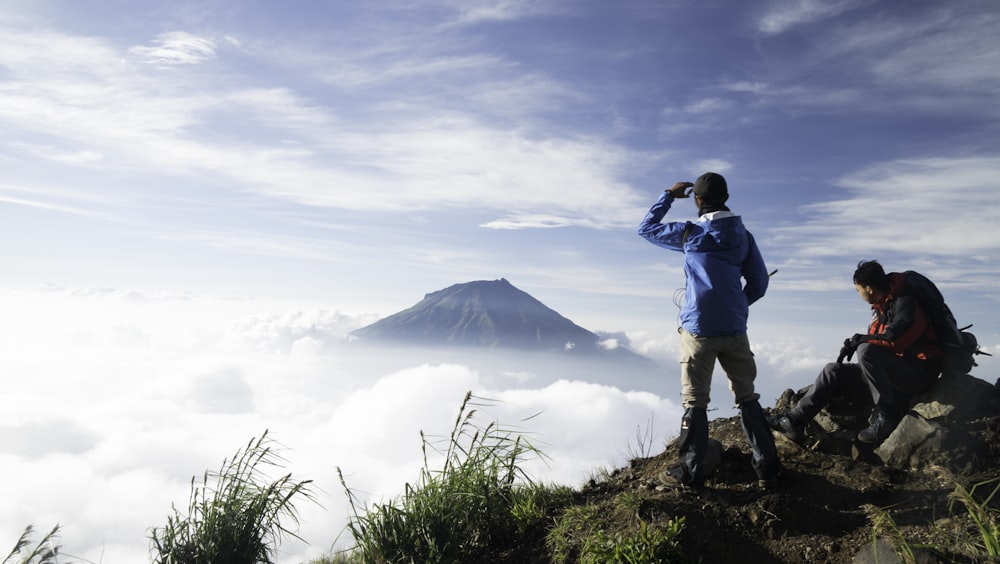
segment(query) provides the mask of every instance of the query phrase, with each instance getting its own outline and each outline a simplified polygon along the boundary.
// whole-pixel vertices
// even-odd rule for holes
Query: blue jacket
[[[728,336],[745,334],[747,330],[748,307],[765,294],[769,278],[765,264],[752,235],[746,230],[740,217],[728,211],[719,211],[703,215],[696,222],[678,222],[660,223],[675,198],[665,191],[657,202],[652,206],[638,229],[638,234],[658,246],[685,253],[684,268],[686,280],[685,302],[680,313],[681,326],[689,332],[699,336]]]

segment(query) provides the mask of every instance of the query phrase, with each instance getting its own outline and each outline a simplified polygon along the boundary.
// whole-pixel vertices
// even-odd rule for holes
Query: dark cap
[[[717,202],[725,202],[728,198],[728,188],[725,178],[717,173],[707,172],[696,179],[693,189],[694,194],[701,197],[706,200]]]

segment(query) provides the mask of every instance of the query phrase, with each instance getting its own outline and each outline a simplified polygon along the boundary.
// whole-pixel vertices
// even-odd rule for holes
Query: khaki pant
[[[747,335],[712,337],[700,337],[681,329],[680,335],[682,402],[684,408],[707,408],[710,401],[711,381],[714,368],[717,359],[728,378],[730,388],[738,405],[748,401],[760,399],[753,389],[757,371],[753,353],[750,348]]]

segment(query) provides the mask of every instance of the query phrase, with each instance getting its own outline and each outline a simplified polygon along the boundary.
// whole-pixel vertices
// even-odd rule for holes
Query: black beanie
[[[707,201],[723,203],[728,199],[728,190],[725,178],[717,173],[707,172],[696,179],[693,189],[693,193]]]

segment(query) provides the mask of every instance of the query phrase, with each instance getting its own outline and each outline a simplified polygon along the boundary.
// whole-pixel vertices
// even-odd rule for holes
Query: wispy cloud
[[[212,85],[208,76],[177,77],[123,72],[107,73],[96,83],[90,70],[114,55],[114,47],[90,44],[96,60],[84,60],[77,69],[61,69],[58,81],[37,74],[42,59],[59,60],[78,43],[72,36],[40,44],[31,61],[7,58],[13,70],[13,86],[0,95],[4,119],[29,132],[43,131],[62,147],[61,153],[39,152],[46,159],[61,155],[65,166],[92,164],[100,154],[103,167],[165,180],[176,175],[203,178],[212,174],[216,187],[302,205],[357,210],[400,211],[444,206],[502,210],[518,214],[572,218],[563,224],[601,226],[633,220],[636,197],[622,180],[625,164],[645,161],[601,140],[547,136],[530,128],[512,129],[454,109],[418,105],[388,111],[395,117],[372,121],[366,118],[388,99],[352,99],[364,109],[361,118],[315,102],[282,87],[263,89],[229,80]],[[131,50],[146,59],[177,64],[203,61],[215,54],[214,43],[187,33],[172,33],[157,38],[155,47]],[[433,58],[395,67],[395,77],[473,67],[487,59],[475,57]],[[507,107],[517,103],[501,90],[492,92],[471,84],[468,91],[478,100],[491,99]],[[180,86],[188,80],[201,81],[198,95],[192,96]],[[120,188],[112,184],[89,188],[113,192]],[[543,87],[558,95],[559,88],[540,80]],[[258,129],[250,135],[242,134],[248,124]],[[573,186],[573,198],[566,198],[566,186]],[[521,220],[521,227],[541,224]]]
[[[946,270],[953,260],[969,261],[996,255],[1000,248],[994,219],[1000,212],[1000,201],[996,196],[995,180],[1000,174],[1000,156],[909,159],[874,164],[842,178],[839,183],[847,192],[840,198],[806,206],[802,211],[804,221],[800,225],[775,228],[776,243],[794,250],[794,257],[874,256],[896,254],[900,257],[934,257],[944,281],[957,275]]]
[[[863,0],[841,0],[835,1],[813,0],[779,0],[772,3],[768,10],[759,20],[757,24],[758,30],[765,35],[776,35],[798,26],[806,25],[832,18],[864,4]]]
[[[562,2],[547,0],[542,1],[522,0],[476,0],[454,4],[459,10],[458,23],[471,24],[486,21],[510,21],[543,14],[564,13],[571,13],[573,9],[572,2]]]
[[[732,81],[727,87],[760,94],[763,100],[776,104],[847,111],[931,112],[942,115],[994,113],[995,104],[990,103],[1000,82],[1000,37],[993,33],[1000,19],[994,8],[985,4],[969,10],[967,6],[945,5],[888,13],[862,1],[824,2],[805,0],[775,4],[771,12],[760,20],[759,29],[766,35],[791,34],[805,47],[776,57],[766,44],[762,49],[769,67],[767,87],[760,81]],[[816,73],[821,80],[805,83],[797,79],[807,72]],[[807,25],[835,18],[835,24],[820,26]]]
[[[129,52],[139,57],[142,62],[166,65],[197,64],[214,58],[216,54],[216,43],[212,40],[181,31],[176,31],[158,35],[150,46],[135,46],[130,48]]]

